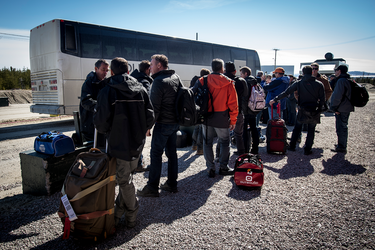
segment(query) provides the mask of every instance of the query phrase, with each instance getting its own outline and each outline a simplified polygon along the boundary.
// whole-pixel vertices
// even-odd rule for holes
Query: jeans
[[[251,134],[252,140],[252,148],[251,152],[257,154],[258,154],[259,138],[259,134],[258,130],[256,126],[256,116],[246,115],[245,116],[244,121],[243,132],[243,136],[245,148],[245,152],[250,152],[250,142],[249,142],[251,138],[248,137],[248,135],[247,130],[249,124],[250,127]]]
[[[286,101],[287,108],[288,112],[288,117],[286,123],[289,125],[293,126],[295,125],[296,117],[296,101],[292,100],[291,102],[291,100],[287,98]]]
[[[283,112],[281,109],[281,117],[279,117],[278,112],[277,114],[277,109],[273,109],[273,117],[271,117],[272,115],[271,107],[268,107],[269,120],[273,119],[280,118],[282,119],[283,117]]]
[[[336,131],[338,138],[338,144],[337,148],[342,149],[347,149],[348,131],[348,123],[350,112],[340,112],[340,114],[335,114],[336,122]]]
[[[263,111],[261,111],[257,114],[256,119],[256,127],[259,127],[259,123],[263,113]]]
[[[229,143],[230,143],[229,128],[217,128],[209,126],[202,125],[203,131],[204,141],[203,139],[204,156],[206,161],[206,165],[209,171],[211,169],[215,170],[214,156],[213,149],[213,139],[217,134],[218,140],[218,144],[220,144],[220,151],[219,158],[220,168],[226,170],[228,169],[228,165],[230,152]]]
[[[192,135],[193,143],[193,145],[195,145],[199,148],[197,149],[202,149],[203,145],[203,141],[202,126],[203,125],[199,124],[197,126],[196,124]]]
[[[308,126],[307,135],[305,143],[305,151],[310,151],[314,142],[314,140],[316,124],[305,124]],[[292,133],[292,139],[291,137],[290,147],[294,149],[296,146],[297,139],[300,137],[302,129],[303,124],[298,122],[298,120],[296,120],[296,123]]]
[[[135,188],[133,182],[133,174],[138,165],[138,159],[131,161],[127,161],[116,158],[116,180],[119,186],[119,192],[115,202],[116,205],[115,210],[115,217],[120,218],[125,212],[125,218],[127,222],[131,222],[135,221],[138,211],[139,206],[138,201],[135,194]]]
[[[151,144],[151,153],[150,151],[151,162],[149,174],[149,179],[146,185],[153,191],[158,191],[159,187],[160,180],[162,168],[162,157],[164,149],[168,160],[168,175],[167,184],[171,187],[177,187],[178,167],[178,162],[176,148],[176,143],[177,137],[176,133],[179,128],[179,124],[166,124],[156,123],[153,132]]]
[[[236,140],[236,144],[237,150],[239,154],[243,154],[245,151],[244,141],[243,137],[244,127],[244,117],[242,113],[239,113],[237,117],[237,120],[236,125],[234,131],[235,138]]]

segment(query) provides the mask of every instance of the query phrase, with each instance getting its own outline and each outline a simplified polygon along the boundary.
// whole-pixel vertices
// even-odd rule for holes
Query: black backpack
[[[192,90],[183,86],[182,87],[182,83],[180,83],[179,88],[177,94],[175,106],[176,110],[176,113],[179,125],[184,126],[192,126],[196,124],[197,124],[197,109],[194,98],[194,94]]]
[[[351,88],[351,96],[350,100],[349,100],[352,105],[356,107],[364,107],[367,103],[369,100],[369,96],[368,92],[365,87],[360,85],[353,80],[349,78],[350,79],[346,79],[349,81]]]
[[[209,101],[211,98],[212,113],[214,112],[212,95],[209,90],[207,83],[207,75],[202,78],[204,79],[204,83],[203,85],[199,84],[199,86],[196,91],[194,96],[195,100],[195,104],[197,105],[197,113],[198,119],[197,123],[204,124],[207,119],[210,115],[208,111],[209,105]]]

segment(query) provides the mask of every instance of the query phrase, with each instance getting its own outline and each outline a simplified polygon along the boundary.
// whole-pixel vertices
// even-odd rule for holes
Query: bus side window
[[[70,25],[66,25],[65,28],[65,48],[67,51],[71,51],[74,52],[77,50],[76,45],[76,37],[75,30],[74,26]]]
[[[80,43],[81,47],[82,57],[93,58],[102,58],[101,41],[100,32],[101,34],[100,29],[96,28],[81,26],[80,29]]]

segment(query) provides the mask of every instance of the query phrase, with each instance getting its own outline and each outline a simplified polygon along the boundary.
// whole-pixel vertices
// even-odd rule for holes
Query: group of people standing
[[[94,71],[89,73],[82,87],[80,106],[81,130],[83,137],[86,141],[92,141],[94,137],[94,126],[101,135],[106,138],[108,144],[107,153],[116,160],[116,177],[119,187],[119,193],[115,202],[115,220],[117,224],[124,215],[127,227],[134,227],[139,205],[136,195],[147,197],[159,197],[159,189],[174,193],[178,191],[177,183],[178,175],[178,162],[176,146],[177,132],[179,128],[175,107],[177,92],[182,83],[179,76],[168,65],[168,58],[164,55],[156,54],[151,57],[151,61],[142,61],[139,65],[139,69],[135,70],[129,76],[129,65],[125,58],[116,57],[109,63],[102,59],[96,62]],[[248,102],[252,88],[260,83],[252,74],[251,69],[245,66],[240,69],[240,77],[236,76],[236,69],[233,62],[224,63],[223,59],[214,59],[211,64],[213,70],[202,69],[200,76],[192,79],[191,87],[194,93],[204,82],[204,75],[207,80],[207,85],[212,97],[208,110],[211,114],[204,123],[196,127],[193,136],[198,155],[203,154],[206,162],[208,177],[216,176],[215,162],[219,162],[220,167],[218,173],[222,175],[230,175],[234,172],[228,165],[230,153],[230,131],[234,131],[237,148],[236,154],[250,153],[259,154],[259,134],[257,126],[260,114],[249,109]],[[263,88],[268,92],[266,100],[270,111],[277,101],[281,100],[281,108],[285,110],[285,97],[297,91],[299,110],[289,149],[294,150],[303,123],[308,123],[308,134],[305,146],[305,153],[309,155],[313,143],[315,127],[319,120],[318,116],[306,121],[301,121],[302,108],[306,110],[313,104],[320,109],[324,106],[327,96],[322,83],[313,74],[311,65],[303,68],[304,78],[290,85],[283,79],[284,71],[281,67],[275,70],[275,79]],[[331,101],[331,109],[336,112],[336,128],[339,139],[335,151],[346,152],[347,136],[347,125],[350,112],[355,109],[341,97],[350,95],[345,79],[350,76],[342,65],[336,69],[338,79]],[[149,178],[146,186],[136,191],[131,178],[136,171],[149,171]],[[142,160],[142,152],[147,136],[151,136],[151,128],[152,134],[150,157],[151,161],[149,166],[145,167]],[[160,185],[162,166],[162,156],[164,151],[168,159],[168,172],[167,181]],[[213,150],[214,137],[219,137],[215,158]],[[248,128],[251,130],[252,144],[249,143]],[[111,77],[105,78],[110,69]]]

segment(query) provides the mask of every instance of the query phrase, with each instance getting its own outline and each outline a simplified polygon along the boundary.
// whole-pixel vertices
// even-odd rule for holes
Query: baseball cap
[[[282,67],[278,67],[278,69],[277,67],[273,73],[280,73],[284,74],[285,72],[285,71]]]

